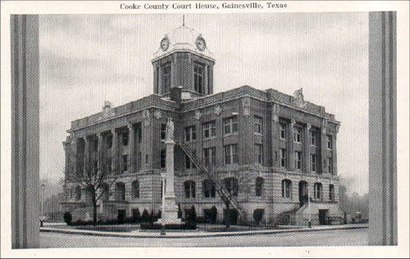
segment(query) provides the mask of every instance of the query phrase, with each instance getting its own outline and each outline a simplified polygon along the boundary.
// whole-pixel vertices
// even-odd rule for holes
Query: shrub
[[[187,223],[183,224],[167,224],[165,225],[165,229],[174,229],[187,230],[191,230],[196,229],[196,225]],[[141,223],[140,228],[141,229],[145,230],[146,229],[155,230],[159,230],[163,227],[162,226],[160,223],[156,223],[146,222],[145,223]]]
[[[65,212],[64,215],[64,221],[67,225],[71,225],[72,221],[72,216],[70,212]]]
[[[134,209],[132,210],[133,216],[132,214],[133,223],[136,223],[140,221],[141,219],[141,217],[139,209],[137,208],[138,209]]]
[[[177,216],[178,218],[182,218],[182,212],[180,204],[178,204],[178,211]]]
[[[253,217],[255,221],[256,225],[259,225],[262,219],[264,213],[264,209],[255,209],[253,215]]]
[[[141,221],[144,222],[148,222],[149,220],[149,215],[147,210],[145,209],[144,209],[141,217]]]

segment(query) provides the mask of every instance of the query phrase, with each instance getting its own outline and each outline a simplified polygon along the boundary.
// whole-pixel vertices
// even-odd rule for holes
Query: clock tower
[[[154,55],[152,60],[154,85],[154,93],[166,97],[170,96],[171,88],[177,87],[181,88],[181,99],[188,99],[213,94],[213,68],[215,61],[212,56],[212,53],[208,50],[206,42],[203,36],[194,29],[183,25],[164,35],[160,42],[158,51]]]

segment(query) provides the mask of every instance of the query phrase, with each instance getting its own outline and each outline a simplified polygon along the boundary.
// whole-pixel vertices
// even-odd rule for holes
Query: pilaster
[[[132,124],[128,124],[129,136],[129,173],[134,173],[135,171],[135,160],[136,162],[135,155],[135,132],[134,128]]]
[[[311,124],[308,123],[306,126],[305,130],[303,148],[303,158],[304,170],[306,173],[310,173],[310,143],[311,145],[310,136]]]

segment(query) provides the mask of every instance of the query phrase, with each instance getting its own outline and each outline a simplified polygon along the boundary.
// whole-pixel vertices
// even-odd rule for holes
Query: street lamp
[[[310,199],[310,190],[308,187],[308,227],[311,228],[311,206],[310,202],[311,204]]]
[[[166,235],[164,221],[165,210],[164,212],[165,206],[165,194],[166,178],[164,174],[162,177],[162,205],[161,222],[161,231],[160,235]]]
[[[40,226],[43,227],[43,221],[45,220],[44,211],[44,197],[45,185],[43,182],[41,185],[42,194],[41,197],[41,211],[40,215],[41,213],[40,220]]]

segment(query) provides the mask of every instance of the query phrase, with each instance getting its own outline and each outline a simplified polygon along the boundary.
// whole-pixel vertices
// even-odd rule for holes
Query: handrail
[[[184,152],[190,159],[195,165],[200,172],[205,172],[210,180],[212,180],[215,184],[216,190],[218,194],[225,203],[230,202],[228,203],[232,205],[232,207],[236,209],[242,218],[242,220],[246,220],[246,214],[240,206],[238,202],[235,197],[235,196],[230,195],[228,190],[226,188],[215,175],[209,172],[207,168],[201,162],[192,151],[189,147],[181,142],[177,142],[176,144],[180,146]]]

